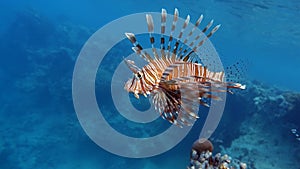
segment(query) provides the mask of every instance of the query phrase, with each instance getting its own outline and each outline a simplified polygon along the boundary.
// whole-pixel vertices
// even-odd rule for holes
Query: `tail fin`
[[[246,79],[247,65],[247,61],[245,60],[239,59],[239,60],[229,66],[226,67],[225,74],[226,79],[228,86],[227,86],[229,89],[232,88],[246,89],[246,85],[241,85],[246,83]],[[228,92],[232,93],[231,91]]]

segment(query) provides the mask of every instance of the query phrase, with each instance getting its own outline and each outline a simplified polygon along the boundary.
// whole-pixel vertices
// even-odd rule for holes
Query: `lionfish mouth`
[[[160,113],[161,117],[178,126],[188,125],[192,125],[198,116],[199,105],[209,107],[208,100],[212,99],[217,100],[221,99],[213,93],[216,92],[230,92],[230,89],[245,89],[245,85],[238,83],[225,81],[225,71],[218,72],[212,71],[206,66],[200,64],[202,59],[194,53],[219,29],[220,25],[217,25],[209,31],[213,24],[213,19],[204,27],[199,35],[195,35],[195,31],[199,26],[204,18],[202,14],[189,31],[185,33],[190,21],[189,14],[181,27],[179,27],[180,32],[177,38],[175,35],[179,13],[177,9],[175,10],[169,36],[165,35],[167,15],[166,9],[162,9],[161,16],[161,24],[160,53],[155,47],[155,38],[153,37],[154,29],[154,25],[152,16],[147,14],[146,19],[149,35],[149,39],[153,53],[152,55],[143,50],[143,48],[133,33],[124,33],[133,45],[133,51],[148,63],[141,69],[136,66],[133,61],[125,59],[125,63],[134,74],[134,78],[127,81],[124,88],[129,92],[134,93],[135,97],[139,98],[138,94],[149,95],[156,109]]]

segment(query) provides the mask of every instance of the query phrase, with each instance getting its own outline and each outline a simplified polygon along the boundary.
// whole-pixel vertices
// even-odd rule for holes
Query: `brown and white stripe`
[[[243,89],[246,87],[238,83],[228,82],[224,81],[225,72],[216,72],[210,71],[207,67],[195,62],[191,58],[191,54],[197,51],[199,47],[219,29],[220,25],[215,26],[206,36],[204,33],[213,26],[213,20],[201,31],[202,33],[195,37],[191,43],[187,44],[194,31],[200,24],[203,19],[203,15],[200,16],[195,25],[186,37],[183,37],[184,32],[188,25],[191,17],[188,15],[183,24],[175,44],[173,47],[171,46],[178,19],[179,13],[177,9],[175,10],[167,47],[167,53],[165,53],[165,36],[167,13],[165,9],[162,9],[161,20],[160,54],[159,55],[155,47],[155,39],[153,35],[154,29],[153,19],[151,15],[146,15],[147,27],[148,25],[149,38],[153,54],[153,57],[145,51],[143,49],[136,39],[135,35],[132,33],[125,33],[126,37],[130,40],[133,45],[133,51],[149,63],[142,67],[141,69],[134,65],[134,61],[125,60],[127,64],[134,74],[134,77],[125,83],[125,88],[128,92],[132,92],[138,98],[140,94],[147,96],[150,95],[155,107],[163,118],[178,126],[187,125],[191,125],[194,120],[199,117],[197,115],[198,105],[210,106],[202,98],[219,99],[218,97],[211,94],[212,92],[211,85],[218,88],[213,90],[216,92],[227,92],[226,88],[234,88]],[[203,34],[205,37],[199,42],[197,42]],[[182,44],[181,39],[184,38],[184,43]]]

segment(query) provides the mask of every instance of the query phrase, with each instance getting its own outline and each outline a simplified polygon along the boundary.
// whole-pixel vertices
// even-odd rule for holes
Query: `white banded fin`
[[[151,15],[147,14],[146,13],[146,18],[148,27],[148,31],[149,33],[153,33],[154,29],[153,19]]]

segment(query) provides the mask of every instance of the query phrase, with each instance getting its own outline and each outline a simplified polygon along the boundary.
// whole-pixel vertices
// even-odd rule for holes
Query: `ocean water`
[[[300,2],[296,0],[283,1],[277,0],[252,1],[248,0],[208,0],[198,1],[194,0],[184,1],[137,1],[133,0],[123,1],[114,0],[108,1],[98,1],[94,0],[80,1],[63,0],[59,1],[39,1],[33,0],[23,1],[0,1],[0,47],[1,51],[0,72],[0,85],[1,89],[0,100],[0,169],[60,168],[61,169],[138,168],[152,169],[157,168],[186,168],[189,164],[189,155],[192,144],[198,137],[208,112],[208,108],[199,108],[203,116],[195,124],[185,138],[168,151],[155,156],[144,158],[133,158],[118,156],[103,149],[93,142],[83,129],[77,117],[72,98],[72,77],[76,61],[83,46],[96,31],[107,24],[121,17],[142,12],[160,12],[163,7],[171,14],[177,7],[182,18],[189,14],[194,24],[200,14],[204,14],[206,23],[211,19],[222,25],[211,40],[224,64],[229,65],[240,60],[245,61],[243,83],[247,84],[247,90],[228,95],[224,112],[218,127],[210,138],[215,148],[213,153],[225,153],[248,164],[248,168],[257,169],[284,168],[300,169],[300,138],[298,132],[300,128],[300,96],[299,92],[300,52]],[[95,92],[99,107],[110,124],[116,131],[132,137],[142,138],[154,136],[172,127],[167,121],[159,119],[147,124],[133,122],[121,116],[113,104],[113,99],[110,92],[112,83],[122,86],[126,81],[113,82],[113,72],[122,61],[123,57],[132,53],[130,43],[124,39],[107,53],[97,72]],[[148,99],[144,98],[137,100],[130,94],[128,98],[119,98],[124,110],[130,106],[122,100],[129,98],[130,102],[137,110],[145,111],[151,106]],[[120,147],[122,140],[112,140],[110,147]],[[111,42],[108,38],[100,47]],[[168,144],[168,140],[161,140],[161,144]],[[113,30],[109,33],[114,34]]]

